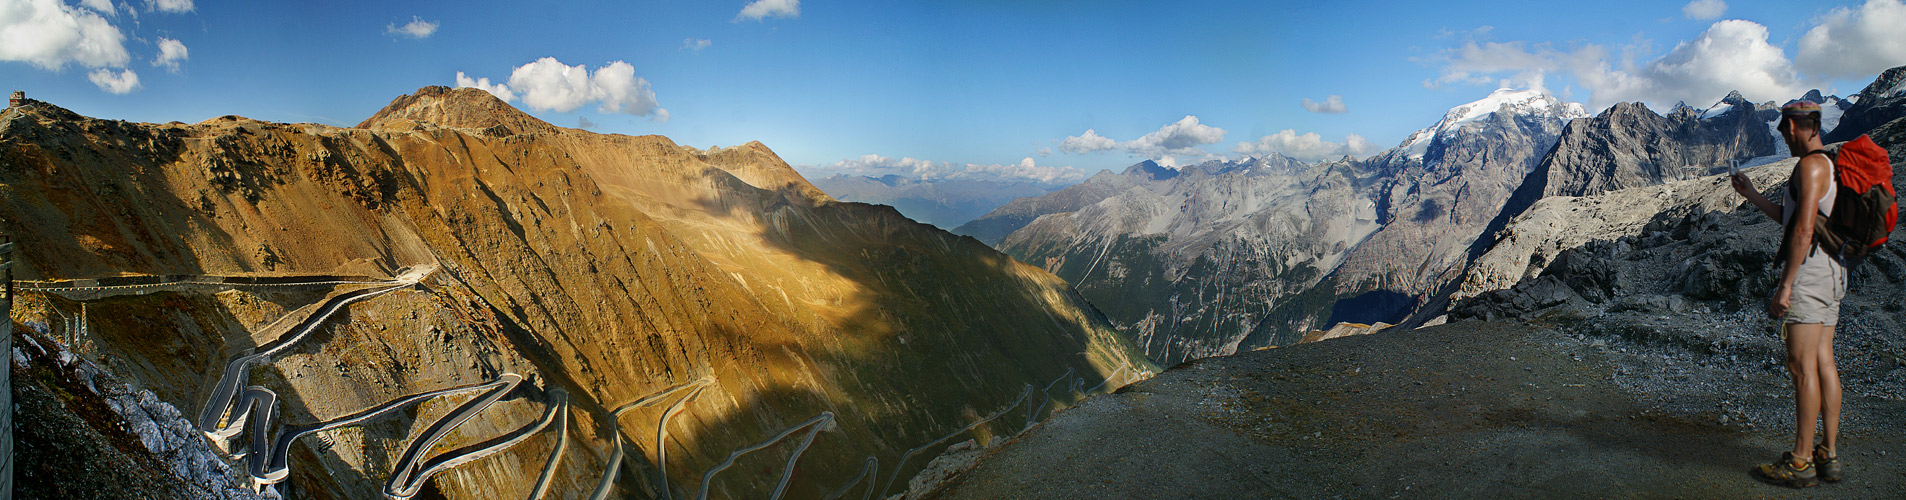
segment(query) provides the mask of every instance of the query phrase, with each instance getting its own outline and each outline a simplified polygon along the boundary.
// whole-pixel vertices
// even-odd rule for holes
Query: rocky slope
[[[850,483],[868,456],[881,460],[880,476],[915,470],[920,461],[893,465],[901,452],[961,428],[1022,395],[1022,385],[1074,373],[1094,383],[1151,369],[1139,351],[1062,280],[972,241],[908,220],[887,207],[837,202],[813,187],[760,143],[701,151],[658,138],[604,135],[550,126],[476,90],[429,87],[400,98],[355,128],[269,123],[227,116],[195,124],[136,124],[83,117],[41,102],[0,113],[0,229],[22,242],[16,276],[59,288],[102,277],[161,281],[205,276],[276,277],[282,281],[385,280],[405,268],[429,263],[440,267],[420,284],[349,306],[310,337],[263,364],[249,379],[279,393],[281,420],[296,424],[337,417],[408,394],[491,380],[502,372],[528,376],[524,387],[453,432],[437,449],[467,448],[537,420],[558,388],[568,393],[569,438],[554,473],[552,494],[569,499],[597,488],[614,441],[630,449],[614,487],[641,495],[691,492],[725,454],[827,411],[836,416],[799,459],[790,495],[812,498]],[[13,312],[16,330],[72,341],[81,355],[187,414],[196,414],[227,359],[273,341],[281,317],[305,315],[327,297],[366,285],[316,284],[258,287],[219,284],[106,294],[24,290]],[[373,498],[407,440],[458,399],[428,401],[400,417],[308,438],[293,448],[290,489],[307,498]],[[557,439],[546,432],[495,456],[444,471],[423,492],[455,498],[527,498]],[[794,449],[786,443],[744,457],[710,482],[715,496],[760,496],[773,489]],[[675,412],[652,406],[622,415],[616,440],[608,411],[665,388],[704,378],[714,382]],[[997,421],[974,431],[983,437],[1024,423]],[[655,438],[669,412],[665,465]]]
[[[917,221],[948,229],[963,225],[1013,200],[1040,196],[1063,187],[1033,182],[1009,182],[965,179],[921,180],[892,175],[877,177],[838,174],[813,180],[814,185],[834,198],[845,201],[890,205],[902,214]]]

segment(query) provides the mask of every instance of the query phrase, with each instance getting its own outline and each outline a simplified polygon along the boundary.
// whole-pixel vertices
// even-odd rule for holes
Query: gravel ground
[[[1841,451],[1848,481],[1802,491],[1761,484],[1748,473],[1755,464],[1776,459],[1791,429],[1791,398],[1784,372],[1734,348],[1711,353],[1690,350],[1683,344],[1638,341],[1586,322],[1564,328],[1505,321],[1469,321],[1411,331],[1387,332],[1193,362],[1110,395],[1091,398],[1000,447],[942,488],[934,498],[1553,498],[1903,498],[1906,489],[1906,399],[1848,385]]]

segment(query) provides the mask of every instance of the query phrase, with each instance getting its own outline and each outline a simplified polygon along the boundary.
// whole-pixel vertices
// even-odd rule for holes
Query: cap
[[[1788,103],[1782,107],[1782,113],[1783,117],[1793,117],[1806,116],[1812,114],[1818,115],[1821,111],[1820,105],[1814,102],[1806,100],[1799,100]]]

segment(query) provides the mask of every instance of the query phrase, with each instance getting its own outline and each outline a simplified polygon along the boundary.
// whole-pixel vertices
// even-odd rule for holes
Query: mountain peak
[[[1514,115],[1549,115],[1564,121],[1590,116],[1581,104],[1563,101],[1538,88],[1525,89],[1499,88],[1482,99],[1451,108],[1435,126],[1415,132],[1405,141],[1404,148],[1411,158],[1422,158],[1428,151],[1435,138],[1460,128],[1465,124],[1485,119],[1500,111],[1506,111]]]
[[[390,104],[357,126],[359,128],[412,128],[418,123],[429,123],[443,127],[473,129],[490,129],[501,127],[508,130],[503,134],[542,132],[554,132],[557,128],[514,107],[483,90],[474,88],[453,88],[441,86],[428,86],[418,89],[415,93],[396,97]]]
[[[1127,168],[1124,173],[1126,175],[1137,175],[1141,174],[1146,176],[1151,180],[1167,180],[1176,177],[1180,172],[1176,169],[1165,167],[1152,160],[1144,160]]]

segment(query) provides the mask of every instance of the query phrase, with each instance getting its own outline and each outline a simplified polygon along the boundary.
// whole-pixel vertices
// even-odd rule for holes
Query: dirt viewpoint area
[[[1464,322],[1411,331],[1387,332],[1192,362],[1110,395],[1092,397],[992,452],[979,465],[945,484],[935,499],[1065,498],[1906,498],[1906,401],[1867,395],[1858,387],[1847,387],[1840,455],[1847,480],[1798,491],[1759,483],[1749,473],[1755,464],[1772,461],[1785,448],[1791,427],[1790,391],[1784,370],[1712,359],[1681,358],[1615,340],[1512,322]],[[1665,362],[1686,364],[1675,369],[1636,369]],[[1637,393],[1637,387],[1673,387]],[[1637,383],[1622,378],[1657,378]]]

